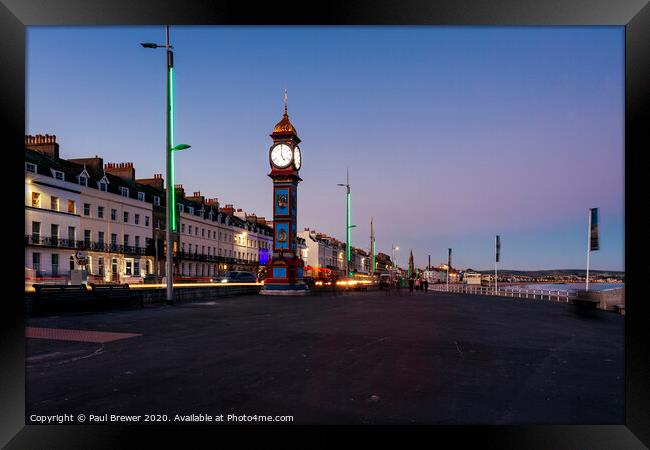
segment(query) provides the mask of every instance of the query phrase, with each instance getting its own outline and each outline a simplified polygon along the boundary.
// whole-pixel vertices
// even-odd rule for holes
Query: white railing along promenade
[[[435,284],[429,286],[429,289],[436,291],[445,292],[460,293],[480,295],[490,295],[494,296],[518,298],[536,300],[547,300],[568,303],[571,299],[575,298],[575,294],[565,290],[533,289],[525,289],[511,286],[499,287],[496,293],[494,287],[466,285],[462,284]]]

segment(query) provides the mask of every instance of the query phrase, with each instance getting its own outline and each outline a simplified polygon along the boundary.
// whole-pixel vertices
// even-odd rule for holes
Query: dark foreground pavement
[[[616,314],[556,303],[438,293],[391,296],[374,292],[344,295],[282,298],[255,296],[224,298],[213,301],[130,310],[29,319],[27,326],[138,334],[142,335],[103,343],[27,338],[27,424],[32,414],[167,414],[171,422],[176,414],[293,415],[295,423],[558,424],[624,424],[624,318]]]

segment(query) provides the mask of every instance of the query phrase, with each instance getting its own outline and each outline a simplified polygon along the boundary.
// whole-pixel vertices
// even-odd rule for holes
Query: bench
[[[35,313],[47,313],[56,312],[87,307],[92,305],[92,298],[84,284],[78,285],[48,285],[34,284],[35,293],[33,307]]]
[[[128,284],[97,285],[91,282],[92,295],[98,306],[108,308],[119,306],[130,306],[137,305],[143,308],[143,295],[142,293],[131,290]]]

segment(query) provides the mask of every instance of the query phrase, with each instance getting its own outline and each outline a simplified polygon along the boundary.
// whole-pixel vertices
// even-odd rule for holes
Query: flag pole
[[[498,279],[498,271],[497,267],[498,261],[498,237],[499,236],[495,237],[495,295],[497,295],[498,291],[498,285],[497,287]]]
[[[592,212],[590,208],[588,211],[588,228],[587,251],[587,264],[586,273],[585,290],[588,291],[589,289],[589,267],[590,263],[591,241],[591,224]]]

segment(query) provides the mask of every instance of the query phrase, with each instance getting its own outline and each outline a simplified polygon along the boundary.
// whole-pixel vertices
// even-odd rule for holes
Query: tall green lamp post
[[[152,43],[141,43],[142,47],[147,48],[166,48],[166,152],[166,217],[167,219],[166,230],[166,298],[167,304],[173,304],[174,300],[173,293],[173,244],[172,233],[176,232],[177,224],[175,194],[175,181],[174,152],[190,148],[188,144],[182,144],[174,145],[174,75],[173,52],[169,37],[169,25],[166,25],[166,43],[163,45]]]
[[[349,171],[347,171],[346,184],[336,184],[339,186],[346,187],[346,267],[347,277],[352,275],[350,268],[351,256],[351,229],[357,226],[350,224],[351,218],[350,193]]]

